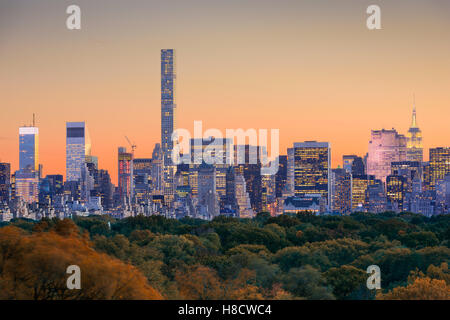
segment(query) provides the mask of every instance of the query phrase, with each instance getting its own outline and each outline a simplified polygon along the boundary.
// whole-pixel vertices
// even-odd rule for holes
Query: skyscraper
[[[439,180],[443,180],[446,175],[450,174],[450,147],[444,148],[441,147],[437,148],[430,148],[429,153],[430,175],[430,190],[436,190],[436,186]]]
[[[171,153],[174,145],[172,139],[172,135],[174,131],[175,121],[175,110],[176,106],[175,101],[175,55],[173,49],[162,49],[161,52],[161,145],[163,160],[163,191],[168,204],[173,200],[174,192],[174,176],[177,168],[173,166]]]
[[[11,178],[10,165],[9,163],[0,163],[0,204],[3,202],[9,202],[10,198],[10,182]]]
[[[345,169],[340,168],[332,170],[332,178],[331,187],[332,191],[331,202],[331,209],[336,212],[343,214],[351,213],[352,207],[352,175]]]
[[[391,163],[397,161],[406,161],[406,140],[405,136],[398,134],[395,129],[389,130],[382,129],[384,130],[373,130],[371,133],[371,140],[369,143],[369,149],[367,163],[367,175],[373,175],[384,183],[386,182],[386,178],[391,172]]]
[[[66,125],[66,181],[79,181],[81,178],[81,174],[84,169],[86,161],[86,156],[91,156],[91,144],[89,134],[85,122],[67,122]]]
[[[294,188],[295,196],[301,196],[307,194],[319,194],[325,199],[328,206],[331,206],[331,190],[330,186],[331,180],[331,151],[330,144],[326,142],[307,141],[300,143],[294,143]]]
[[[122,203],[131,203],[133,195],[133,154],[126,152],[126,147],[118,147],[118,189],[120,200]]]
[[[413,109],[412,120],[411,126],[408,131],[406,135],[407,139],[407,147],[406,160],[411,161],[415,161],[422,162],[423,160],[422,134],[420,129],[418,128],[416,120],[416,108],[414,103]]]
[[[28,127],[19,127],[19,170],[32,170],[37,172],[39,169],[39,155],[38,150],[39,142],[38,144],[39,131],[37,127],[32,126]]]

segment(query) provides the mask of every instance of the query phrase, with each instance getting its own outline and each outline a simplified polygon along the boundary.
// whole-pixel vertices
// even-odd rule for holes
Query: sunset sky
[[[194,120],[202,120],[204,128],[280,129],[281,155],[295,142],[314,140],[331,142],[333,166],[342,165],[342,154],[363,155],[367,152],[371,129],[395,129],[405,134],[411,122],[413,92],[416,97],[418,124],[423,131],[426,160],[429,147],[450,146],[450,0],[307,0],[154,0],[69,0],[0,0],[0,162],[11,162],[14,170],[18,170],[18,127],[30,123],[35,112],[40,133],[40,161],[44,167],[44,174],[65,174],[65,121],[87,121],[92,143],[92,153],[99,157],[99,167],[110,171],[114,184],[117,180],[117,146],[128,146],[125,135],[137,144],[136,157],[150,157],[154,144],[160,141],[160,49],[173,47],[176,51],[177,95],[177,127],[192,129]],[[82,12],[82,30],[70,31],[66,28],[66,7],[71,4],[80,5]],[[366,27],[366,8],[372,4],[380,5],[382,12],[382,30],[369,31]]]

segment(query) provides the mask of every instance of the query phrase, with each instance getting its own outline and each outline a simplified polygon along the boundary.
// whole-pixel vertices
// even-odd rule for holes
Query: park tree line
[[[76,217],[72,220],[44,219],[38,222],[22,219],[14,220],[0,228],[0,293],[2,299],[408,299],[450,299],[450,273],[448,266],[450,259],[450,216],[427,217],[406,213],[399,215],[390,213],[378,214],[356,213],[349,216],[319,216],[303,213],[273,217],[266,213],[261,213],[252,219],[242,219],[220,216],[211,221],[187,218],[179,220],[165,218],[161,216],[140,216],[117,220],[107,216]],[[72,264],[79,265],[82,271],[82,290],[67,290],[65,268]],[[367,290],[367,266],[377,264],[381,270],[381,290]]]

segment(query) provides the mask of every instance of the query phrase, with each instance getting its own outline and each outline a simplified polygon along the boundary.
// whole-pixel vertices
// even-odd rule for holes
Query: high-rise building
[[[352,175],[345,169],[340,168],[332,170],[331,183],[331,210],[343,214],[351,213],[352,207]]]
[[[416,177],[420,180],[423,180],[422,164],[421,162],[413,161],[402,161],[398,162],[391,162],[391,175],[404,177],[406,180],[406,192],[412,192],[413,182]]]
[[[39,201],[39,179],[38,172],[29,169],[20,170],[16,171],[15,176],[15,195],[20,198],[27,203],[34,203]]]
[[[371,213],[380,213],[385,212],[387,207],[387,203],[385,189],[383,183],[379,180],[375,180],[373,184],[368,184],[366,192],[366,204],[365,206],[367,211]]]
[[[287,155],[281,155],[278,157],[278,161],[279,165],[278,170],[275,176],[276,190],[276,197],[281,198],[283,195],[283,190],[285,189],[288,177],[288,160]]]
[[[408,184],[407,180],[404,176],[398,175],[389,175],[386,179],[386,190],[387,202],[390,210],[395,212],[399,212],[403,211],[406,192],[407,192]]]
[[[133,179],[134,193],[136,202],[142,204],[147,203],[150,199],[152,188],[152,159],[148,158],[137,158],[133,160]]]
[[[386,177],[391,174],[391,163],[397,161],[406,161],[406,137],[397,133],[396,129],[386,130],[373,130],[371,134],[371,140],[369,143],[369,149],[367,163],[367,175],[373,175],[384,183],[386,182]]]
[[[218,196],[216,190],[216,170],[214,166],[207,164],[203,162],[198,169],[198,195],[199,211],[201,215],[208,219],[212,219],[220,213],[219,209]]]
[[[10,193],[11,173],[10,164],[8,163],[0,163],[0,204],[4,202],[8,203],[10,200]]]
[[[175,68],[175,53],[173,49],[162,49],[161,52],[161,147],[163,159],[163,193],[166,198],[166,203],[170,204],[173,199],[174,193],[174,177],[176,172],[176,168],[173,164],[172,159],[172,152],[174,144],[172,140],[172,135],[175,128],[175,111],[176,107],[175,98],[175,81],[176,77]]]
[[[450,173],[450,147],[444,148],[441,147],[437,148],[430,148],[429,153],[430,175],[430,190],[436,190],[436,186],[439,180],[443,180],[445,176]]]
[[[84,170],[86,162],[86,157],[91,155],[91,144],[89,135],[87,127],[85,122],[67,122],[66,125],[66,181],[79,181],[82,176],[82,170]]]
[[[39,154],[38,150],[39,142],[39,131],[37,127],[31,126],[33,127],[20,127],[19,130],[19,170],[25,170],[39,171]]]
[[[368,186],[376,183],[376,180],[374,176],[362,175],[352,175],[352,211],[363,211],[369,204],[368,200],[367,193]]]
[[[343,168],[348,172],[354,175],[364,175],[365,173],[365,167],[364,163],[363,158],[360,157],[355,155],[344,155],[343,158]]]
[[[295,196],[299,196],[307,194],[320,194],[325,200],[327,205],[330,206],[331,202],[331,152],[330,144],[326,142],[307,141],[300,143],[294,143],[294,188]]]
[[[133,175],[133,154],[127,152],[125,147],[118,147],[118,191],[120,200],[122,204],[126,203],[130,204],[133,197],[133,183],[132,179]]]
[[[410,127],[406,135],[407,141],[406,160],[411,161],[423,162],[423,152],[422,139],[422,135],[421,131],[417,125],[416,116],[416,108],[414,103],[412,118],[412,122]]]
[[[343,169],[345,169],[348,173],[352,173],[352,166],[354,161],[357,156],[355,155],[343,155]]]

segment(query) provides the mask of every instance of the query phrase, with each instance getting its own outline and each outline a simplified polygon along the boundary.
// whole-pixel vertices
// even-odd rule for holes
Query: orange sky
[[[18,126],[31,123],[33,111],[36,115],[40,134],[40,158],[46,174],[65,173],[65,121],[87,121],[92,142],[92,152],[99,157],[99,167],[110,170],[114,183],[117,179],[117,146],[127,146],[124,134],[137,144],[136,157],[150,157],[154,144],[160,141],[160,48],[176,48],[178,127],[192,129],[194,120],[203,120],[203,128],[257,128],[280,128],[281,154],[295,141],[314,140],[331,142],[333,166],[341,165],[342,154],[366,154],[371,129],[394,128],[404,134],[410,123],[413,92],[416,96],[418,123],[423,132],[425,148],[450,145],[450,130],[447,122],[450,117],[450,4],[446,1],[361,1],[357,0],[329,1],[214,1],[210,0],[174,1],[129,1],[127,6],[121,1],[77,1],[82,10],[82,31],[68,31],[65,27],[65,9],[72,1],[30,1],[18,0],[0,4],[0,161],[12,163],[15,171],[18,166]],[[365,9],[371,3],[380,3],[382,10],[382,30],[370,31],[365,27]]]

